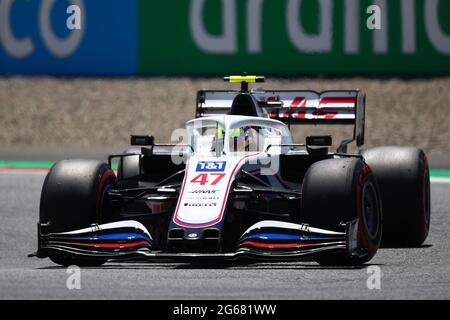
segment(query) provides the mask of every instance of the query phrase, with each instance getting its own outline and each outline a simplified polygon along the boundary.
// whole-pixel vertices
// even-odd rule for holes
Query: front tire
[[[366,249],[366,255],[359,257],[350,257],[345,253],[325,254],[317,258],[317,262],[323,265],[360,265],[370,260],[377,251],[381,240],[382,228],[382,209],[377,184],[369,166],[360,159],[354,158],[341,158],[318,161],[309,168],[305,175],[302,188],[302,198],[301,221],[316,227],[336,231],[344,231],[339,226],[343,223],[358,219],[358,235],[362,248]]]
[[[39,219],[40,223],[48,223],[47,232],[54,233],[70,231],[88,227],[94,223],[104,223],[113,221],[117,218],[115,213],[105,200],[105,193],[109,189],[117,186],[117,179],[114,173],[108,165],[99,161],[91,160],[63,160],[54,164],[47,175],[44,182],[41,195]],[[52,254],[48,257],[54,262],[61,265],[97,266],[106,262],[106,260],[89,260],[76,258],[62,254]]]

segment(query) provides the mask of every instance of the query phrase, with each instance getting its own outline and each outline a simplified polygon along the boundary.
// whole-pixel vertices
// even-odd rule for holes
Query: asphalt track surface
[[[0,179],[0,299],[195,299],[450,299],[450,184],[446,182],[432,182],[432,229],[425,245],[419,248],[381,249],[369,264],[361,268],[323,268],[314,263],[257,263],[248,265],[202,265],[155,263],[149,264],[137,263],[108,263],[101,268],[81,268],[81,289],[67,290],[66,283],[69,276],[64,268],[56,266],[48,259],[27,258],[27,254],[36,250],[36,225],[38,214],[40,192],[44,177],[43,173],[10,173],[2,172]],[[367,289],[369,266],[379,266],[381,271],[381,289]]]

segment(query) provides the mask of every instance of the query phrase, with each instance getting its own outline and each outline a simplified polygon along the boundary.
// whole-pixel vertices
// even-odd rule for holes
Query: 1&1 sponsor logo
[[[225,169],[226,161],[199,161],[196,168],[196,172],[223,172]]]

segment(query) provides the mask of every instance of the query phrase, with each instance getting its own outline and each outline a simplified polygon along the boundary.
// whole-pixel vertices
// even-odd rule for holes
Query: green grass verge
[[[430,176],[435,177],[450,177],[450,170],[436,169],[431,169],[430,172]]]

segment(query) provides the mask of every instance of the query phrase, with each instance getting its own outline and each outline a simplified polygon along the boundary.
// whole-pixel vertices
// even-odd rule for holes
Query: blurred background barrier
[[[0,0],[0,73],[9,74],[121,75],[211,75],[246,72],[274,75],[335,74],[405,75],[446,74],[450,73],[450,1],[442,0],[283,0],[278,1],[260,0],[168,0],[162,1],[124,0]],[[74,13],[67,8],[74,3],[80,8],[81,29],[69,30],[68,23]]]
[[[5,159],[3,146],[36,146],[43,145],[55,148],[77,148],[86,151],[113,147],[123,152],[129,144],[129,134],[150,134],[155,136],[157,142],[169,142],[175,129],[184,127],[184,122],[194,117],[196,91],[202,88],[217,89],[228,89],[233,87],[218,78],[142,77],[120,78],[13,77],[0,78],[0,160]],[[294,89],[305,88],[315,90],[359,88],[367,93],[366,127],[366,146],[393,144],[415,145],[429,152],[444,150],[450,153],[450,118],[449,113],[450,89],[450,77],[441,77],[430,79],[369,79],[365,78],[321,79],[314,78],[286,79],[268,77],[264,87],[282,89]],[[333,133],[335,143],[352,134],[350,126],[292,126],[296,142],[303,142],[307,134]],[[43,148],[34,148],[36,152],[49,153]],[[16,159],[24,159],[18,153]],[[22,152],[31,152],[28,147]]]
[[[450,93],[450,0],[170,0],[158,1],[136,0],[0,0],[0,159],[56,158],[52,150],[60,150],[65,155],[74,149],[81,156],[88,156],[90,151],[109,150],[121,151],[128,146],[130,133],[154,134],[159,142],[170,142],[172,131],[194,116],[196,91],[203,88],[218,89],[230,88],[230,84],[221,82],[220,76],[245,71],[269,76],[265,88],[326,90],[359,88],[367,93],[367,116],[366,145],[395,144],[417,145],[429,152],[441,152],[450,156],[449,100]],[[326,132],[318,132],[322,127],[305,128],[301,126],[292,129],[297,141],[302,142],[306,133],[330,133],[338,137],[347,137],[352,134],[341,127],[325,128]]]

